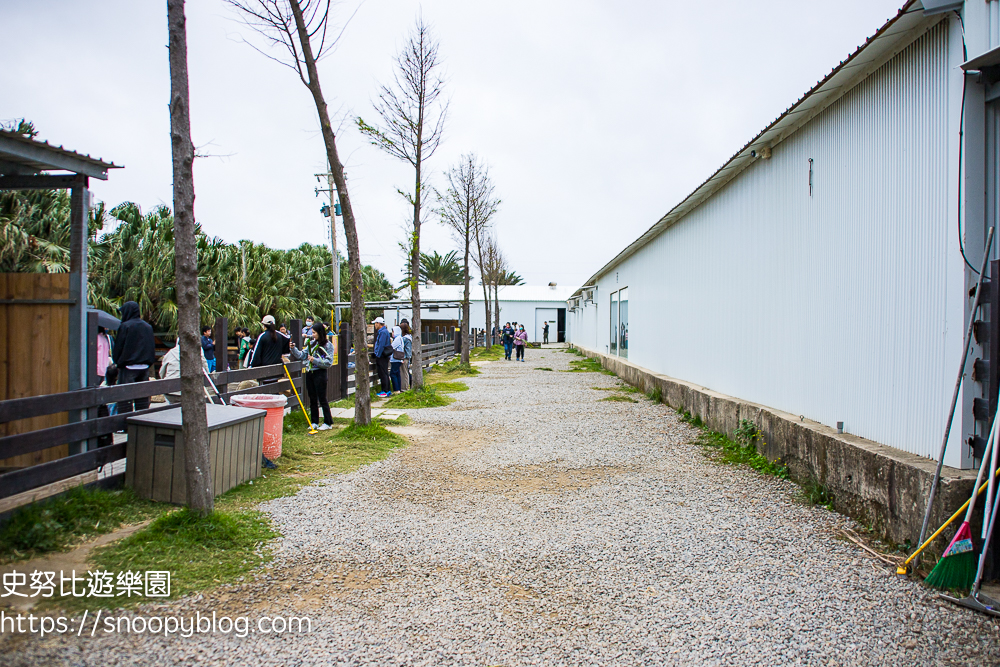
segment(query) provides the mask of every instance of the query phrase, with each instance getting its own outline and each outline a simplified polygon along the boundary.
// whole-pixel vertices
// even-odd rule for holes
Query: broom
[[[991,453],[995,465],[997,447],[995,442],[996,436],[997,420],[995,416],[986,447],[964,520],[941,558],[926,578],[924,582],[935,588],[953,590],[969,590],[974,582],[976,575],[977,565],[970,524],[970,520],[974,510],[979,493],[979,487]],[[993,487],[994,475],[989,478],[989,486]]]

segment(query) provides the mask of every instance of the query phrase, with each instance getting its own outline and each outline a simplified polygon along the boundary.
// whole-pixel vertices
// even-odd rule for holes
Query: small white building
[[[549,323],[549,342],[564,342],[567,300],[574,292],[574,287],[517,285],[499,287],[500,323],[513,322],[523,324],[531,342],[542,342],[544,323]],[[459,326],[461,319],[461,308],[444,308],[431,305],[421,309],[422,326],[433,332]],[[420,285],[421,300],[460,302],[464,296],[464,285]],[[471,284],[470,289],[470,328],[485,329],[486,323],[483,288],[481,284]],[[397,313],[389,309],[384,312],[387,321],[405,318],[412,322],[412,309],[400,308]],[[399,298],[405,301],[410,297],[406,289]],[[491,326],[494,309],[491,301]]]

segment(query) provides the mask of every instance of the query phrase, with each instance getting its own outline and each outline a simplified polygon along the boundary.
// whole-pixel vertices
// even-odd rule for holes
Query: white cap
[[[385,321],[383,317],[376,317],[373,321],[372,323],[385,324]]]
[[[267,315],[262,318],[261,323],[265,325],[275,325],[275,318],[271,315]]]

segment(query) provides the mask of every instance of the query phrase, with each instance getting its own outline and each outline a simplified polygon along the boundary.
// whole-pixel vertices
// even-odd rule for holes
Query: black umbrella
[[[116,331],[119,327],[121,323],[121,320],[102,310],[88,307],[88,312],[94,312],[98,313],[98,325],[108,330]]]

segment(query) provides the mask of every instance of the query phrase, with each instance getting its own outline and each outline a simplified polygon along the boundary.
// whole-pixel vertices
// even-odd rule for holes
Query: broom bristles
[[[932,570],[925,580],[928,585],[936,588],[950,590],[969,590],[973,586],[977,569],[977,562],[974,551],[970,525],[964,521],[946,550],[942,558]]]

